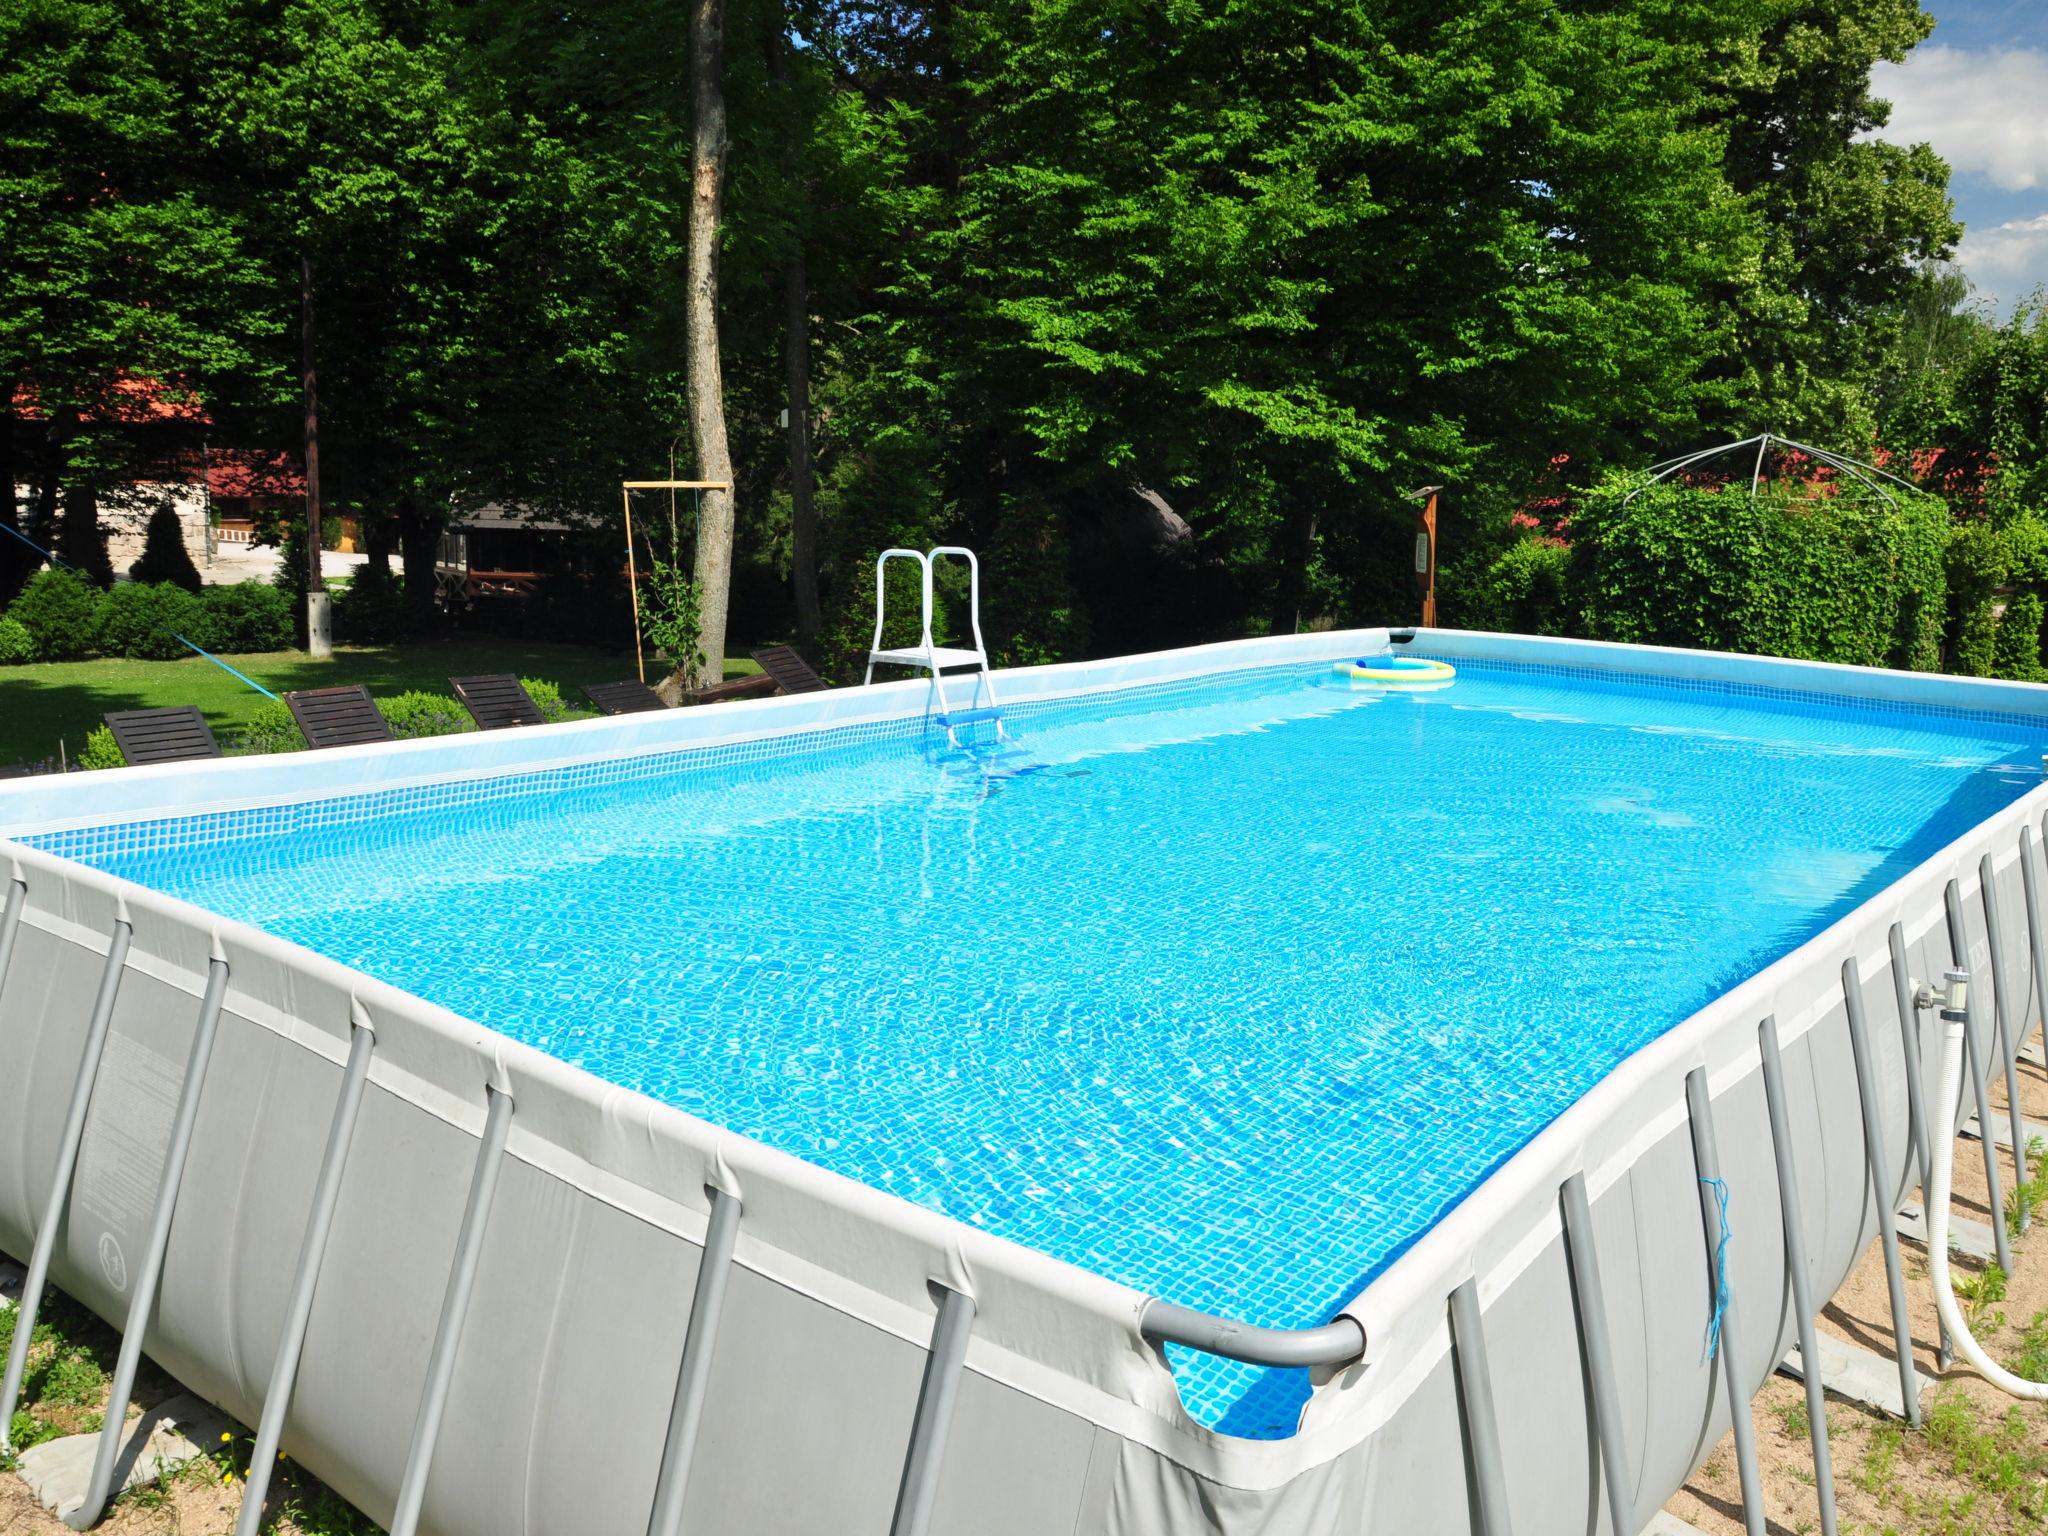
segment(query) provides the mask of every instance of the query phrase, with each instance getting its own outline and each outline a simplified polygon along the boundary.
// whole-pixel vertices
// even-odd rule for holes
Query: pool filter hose
[[[1994,1362],[1973,1337],[1953,1290],[1948,1251],[1954,1137],[1948,1133],[1932,1137],[1930,1183],[1928,1193],[1929,1261],[1937,1308],[1960,1354],[1990,1383],[2013,1396],[2034,1401],[2048,1401],[2048,1382],[2036,1382],[2019,1377]],[[1940,1090],[1935,1104],[1946,1107],[1951,1128],[1961,1099],[1965,1021],[1949,1017],[1945,1023]],[[1993,1212],[1993,1219],[2002,1219],[2002,1213]]]

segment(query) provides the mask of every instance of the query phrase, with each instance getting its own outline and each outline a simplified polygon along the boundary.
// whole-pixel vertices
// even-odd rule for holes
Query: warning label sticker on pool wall
[[[96,1239],[86,1236],[103,1278],[116,1293],[127,1290],[130,1251],[143,1240],[157,1192],[182,1076],[179,1063],[120,1033],[109,1034],[93,1092],[92,1108],[80,1154],[77,1195],[79,1211],[104,1228]]]

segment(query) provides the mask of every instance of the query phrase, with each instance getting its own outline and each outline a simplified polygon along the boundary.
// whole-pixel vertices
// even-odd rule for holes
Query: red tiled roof
[[[83,421],[109,420],[127,423],[174,421],[208,424],[211,420],[196,395],[158,380],[122,374],[115,377],[99,408],[81,411]],[[30,420],[41,418],[40,392],[33,383],[25,383],[16,387],[12,402],[15,412]]]
[[[247,449],[212,449],[207,454],[207,481],[209,494],[217,498],[232,499],[254,497],[300,498],[305,495],[305,483],[297,454]]]

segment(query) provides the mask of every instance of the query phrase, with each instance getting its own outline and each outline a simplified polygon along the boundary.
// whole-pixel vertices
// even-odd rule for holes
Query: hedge
[[[1946,612],[1950,514],[1937,498],[1901,491],[1895,500],[1866,493],[1833,495],[1796,485],[1767,487],[1752,497],[1744,485],[1696,488],[1614,481],[1590,495],[1573,520],[1573,577],[1583,633],[1601,639],[1735,651],[1929,671],[1939,669]]]
[[[189,654],[179,635],[206,649],[230,654],[285,650],[294,644],[293,602],[288,594],[261,583],[206,587],[195,593],[176,583],[123,582],[104,592],[70,570],[49,567],[33,576],[0,620],[0,663],[82,659],[97,654],[154,660],[174,659]]]

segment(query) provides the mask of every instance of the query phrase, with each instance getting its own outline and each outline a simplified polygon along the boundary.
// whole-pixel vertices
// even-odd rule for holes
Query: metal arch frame
[[[1696,464],[1754,446],[1757,450],[1749,490],[1752,501],[1759,490],[1764,459],[1772,443],[1813,457],[1862,483],[1896,508],[1898,499],[1878,481],[1887,480],[1907,491],[1918,491],[1910,482],[1879,467],[1768,431],[1665,460],[1648,467],[1640,484],[1626,494],[1619,505],[1624,506],[1651,487]]]

